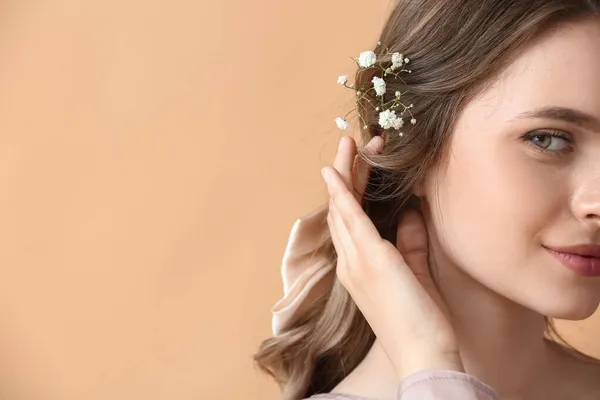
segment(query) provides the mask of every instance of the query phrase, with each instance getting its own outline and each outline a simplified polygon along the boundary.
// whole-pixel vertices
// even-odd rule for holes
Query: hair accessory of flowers
[[[358,60],[354,59],[360,69],[365,69],[376,68],[382,71],[381,77],[375,76],[372,80],[372,87],[366,88],[356,88],[354,84],[348,85],[348,76],[344,75],[338,77],[337,83],[355,91],[357,97],[356,104],[364,100],[374,107],[375,111],[379,111],[379,125],[385,129],[391,129],[400,130],[404,124],[403,115],[407,111],[411,114],[410,124],[416,124],[416,121],[409,109],[414,108],[412,103],[407,106],[401,100],[403,93],[396,91],[393,99],[384,103],[384,95],[386,92],[386,82],[384,78],[389,75],[399,79],[404,82],[399,76],[399,72],[406,72],[410,73],[413,71],[403,68],[411,61],[398,52],[391,53],[387,47],[385,56],[391,55],[392,66],[385,68],[377,64],[377,59],[376,54],[372,51],[365,51],[360,54]],[[339,129],[344,130],[348,128],[347,116],[352,112],[357,111],[356,107],[343,117],[339,117],[335,119],[336,124]],[[368,126],[359,112],[357,112],[365,130]],[[400,107],[404,108],[400,111],[400,115],[396,115],[396,110]],[[381,46],[381,42],[377,42],[377,46]],[[403,136],[403,132],[399,132],[399,136]]]

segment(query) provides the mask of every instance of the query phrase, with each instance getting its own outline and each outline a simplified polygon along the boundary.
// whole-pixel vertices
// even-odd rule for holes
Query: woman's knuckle
[[[351,234],[354,232],[355,228],[355,220],[353,216],[351,215],[346,215],[343,217],[344,223],[347,229]]]

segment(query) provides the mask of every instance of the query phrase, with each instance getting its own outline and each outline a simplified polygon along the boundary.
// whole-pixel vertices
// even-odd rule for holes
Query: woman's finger
[[[356,143],[351,136],[343,136],[340,140],[335,158],[333,162],[333,166],[339,173],[347,187],[350,189],[354,186],[354,178],[352,174],[354,163],[354,157],[356,154]]]
[[[336,252],[338,256],[338,267],[345,265],[345,261],[348,260],[348,257],[353,257],[354,251],[347,229],[345,227],[333,200],[329,201],[328,223]]]
[[[360,203],[365,192],[371,170],[371,166],[367,163],[357,154],[355,158],[353,176],[354,174],[354,182],[355,196]],[[376,154],[382,151],[384,143],[383,137],[375,136],[368,142],[363,151],[367,155],[371,155]]]
[[[328,209],[327,220],[328,225],[334,246],[339,257],[346,255],[345,250],[344,243],[345,239],[343,235],[342,236],[343,232],[340,228],[341,221],[340,220],[334,203],[332,199],[330,198]]]
[[[334,160],[333,167],[337,170],[346,186],[349,188],[353,188],[353,178],[352,174],[354,157],[356,150],[356,144],[353,138],[349,136],[345,136],[340,139],[337,152]]]
[[[362,254],[367,254],[377,248],[381,243],[381,236],[354,196],[347,188],[342,178],[335,168],[325,167],[323,170],[326,175],[326,180],[329,193],[332,200],[343,224],[343,228],[347,231],[353,246],[359,252],[365,252]]]

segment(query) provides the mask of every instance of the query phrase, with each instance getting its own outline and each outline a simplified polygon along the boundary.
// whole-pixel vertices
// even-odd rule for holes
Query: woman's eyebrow
[[[513,119],[553,119],[575,124],[586,129],[600,133],[600,120],[593,116],[582,111],[566,107],[552,106],[548,106],[519,114]]]

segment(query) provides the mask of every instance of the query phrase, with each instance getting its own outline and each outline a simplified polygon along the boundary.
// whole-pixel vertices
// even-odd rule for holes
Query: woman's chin
[[[547,317],[566,320],[577,321],[586,319],[592,316],[598,309],[599,303],[596,295],[594,299],[579,299],[582,301],[567,301],[553,307],[544,307],[546,308],[540,313],[547,316]]]

